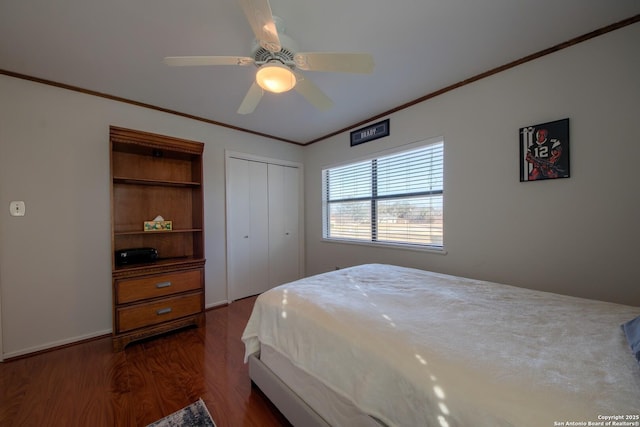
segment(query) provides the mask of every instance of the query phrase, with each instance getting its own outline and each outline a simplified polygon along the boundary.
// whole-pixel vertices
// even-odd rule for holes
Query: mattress
[[[310,277],[275,288],[261,295],[257,300],[243,336],[247,356],[267,346],[300,370],[361,411],[390,426],[550,426],[568,422],[596,422],[607,416],[640,414],[640,368],[631,354],[619,325],[640,314],[640,308],[571,297],[389,265],[369,264]]]
[[[299,369],[286,357],[268,345],[262,344],[260,352],[260,360],[291,389],[293,393],[304,398],[305,403],[311,407],[328,425],[337,426],[362,427],[381,427],[382,423],[363,412],[349,399],[335,392],[325,384],[306,372]]]

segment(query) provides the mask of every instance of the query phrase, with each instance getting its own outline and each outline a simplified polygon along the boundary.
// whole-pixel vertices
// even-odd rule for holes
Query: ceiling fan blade
[[[242,66],[254,64],[254,59],[249,57],[225,56],[177,56],[175,57],[165,57],[163,61],[166,65],[173,66],[199,66],[222,65],[235,65]]]
[[[372,72],[374,67],[373,57],[369,54],[363,53],[344,53],[322,52],[303,52],[295,54],[294,59],[296,65],[299,69],[311,71],[348,72],[349,73],[361,73],[366,74]]]
[[[270,5],[268,0],[239,0],[245,15],[255,35],[261,46],[271,52],[279,52],[281,49],[281,44],[279,39],[275,22],[272,13]]]
[[[304,98],[318,109],[322,111],[329,110],[333,105],[333,101],[328,97],[310,80],[301,74],[300,73],[296,73],[297,82],[295,88],[296,91],[301,94]]]
[[[238,114],[249,114],[253,112],[257,106],[263,95],[263,90],[255,81],[250,88],[240,106],[237,111]]]

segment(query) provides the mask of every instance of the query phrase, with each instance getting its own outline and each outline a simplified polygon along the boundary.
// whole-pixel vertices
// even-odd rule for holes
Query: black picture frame
[[[385,137],[390,135],[390,131],[389,127],[390,119],[387,119],[371,125],[361,128],[350,133],[350,143],[351,147],[380,138]]]
[[[519,129],[520,161],[520,182],[529,182],[570,177],[569,136],[569,118],[523,127]]]

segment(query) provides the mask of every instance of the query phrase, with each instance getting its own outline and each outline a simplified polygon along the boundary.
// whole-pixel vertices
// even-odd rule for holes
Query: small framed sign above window
[[[350,135],[351,146],[357,145],[390,135],[389,124],[389,119],[385,120],[351,132]]]

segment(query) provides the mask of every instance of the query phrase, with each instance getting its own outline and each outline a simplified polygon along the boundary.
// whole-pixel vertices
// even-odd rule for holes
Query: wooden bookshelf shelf
[[[202,172],[203,166],[202,155],[205,144],[111,126],[110,131],[112,230],[113,346],[116,351],[121,350],[130,342],[191,325],[202,326],[204,319],[204,226]],[[115,252],[134,248],[155,248],[159,259],[147,263],[116,266]],[[143,231],[143,223],[159,215],[173,222],[173,231]],[[135,301],[124,296],[136,294]]]

